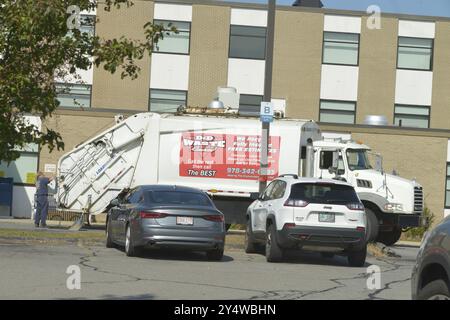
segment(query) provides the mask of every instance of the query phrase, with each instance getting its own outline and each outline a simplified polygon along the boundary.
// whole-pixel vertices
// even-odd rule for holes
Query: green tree
[[[98,36],[80,31],[78,10],[93,10],[98,5],[92,0],[0,0],[0,161],[10,162],[18,158],[20,154],[17,150],[31,143],[48,146],[49,150],[65,148],[59,132],[44,127],[40,130],[25,121],[23,116],[29,114],[39,115],[43,121],[52,114],[59,105],[56,94],[68,88],[58,89],[55,85],[55,79],[77,78],[77,69],[88,70],[92,65],[99,66],[112,73],[121,72],[121,78],[130,77],[135,80],[141,70],[134,62],[143,58],[145,54],[151,54],[154,45],[170,32],[178,32],[173,26],[155,25],[149,22],[143,26],[144,41],[131,40],[124,37],[117,39],[104,39]],[[102,5],[96,9],[109,11],[113,8],[124,10],[134,4],[130,0],[101,0]],[[90,24],[95,21],[85,21]]]

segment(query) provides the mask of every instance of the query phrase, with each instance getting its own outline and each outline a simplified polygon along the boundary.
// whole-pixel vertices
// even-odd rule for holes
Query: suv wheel
[[[350,266],[355,267],[363,267],[365,263],[367,252],[367,247],[365,244],[364,247],[361,249],[357,251],[350,251],[348,254],[348,262]]]
[[[283,256],[283,252],[281,248],[279,246],[277,242],[276,230],[275,226],[272,224],[267,227],[266,244],[265,250],[266,256],[266,260],[269,262],[276,262],[282,260]]]
[[[441,280],[436,280],[429,283],[422,288],[418,293],[417,299],[421,300],[450,300],[450,296],[449,289],[446,284],[445,281]]]
[[[253,235],[251,229],[251,222],[250,217],[247,221],[245,236],[245,241],[244,245],[245,247],[245,251],[247,254],[252,253],[257,253],[256,243],[255,243]]]

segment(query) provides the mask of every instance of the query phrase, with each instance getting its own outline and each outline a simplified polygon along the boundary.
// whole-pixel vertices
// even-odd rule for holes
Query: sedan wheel
[[[130,225],[128,225],[126,230],[125,245],[125,252],[127,256],[132,257],[137,256],[139,253],[139,248],[135,247],[133,243],[133,237],[132,239],[131,229]]]

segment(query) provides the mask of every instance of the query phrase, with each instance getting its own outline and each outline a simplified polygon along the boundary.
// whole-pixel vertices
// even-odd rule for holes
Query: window
[[[324,169],[327,170],[331,167],[333,166],[333,151],[322,151],[320,155],[320,169]]]
[[[290,200],[301,200],[305,201],[309,203],[332,204],[339,204],[358,203],[360,202],[353,187],[344,185],[337,184],[317,183],[318,184],[310,183],[297,183],[292,185],[291,190],[289,197]]]
[[[427,70],[432,70],[433,44],[433,39],[414,38],[404,37],[398,37],[398,51],[397,68],[402,69]]]
[[[332,32],[324,32],[323,55],[323,64],[355,65],[358,65],[359,45],[359,34],[344,33]]]
[[[265,190],[262,197],[262,201],[267,201],[271,199],[272,193],[275,186],[277,182],[278,181],[274,181],[269,184],[269,185]]]
[[[164,37],[157,42],[154,48],[154,52],[165,53],[189,54],[190,40],[190,30],[191,24],[188,22],[172,21],[154,20],[154,24],[158,25],[162,25],[168,30],[169,30],[173,27],[177,28],[177,33],[171,31],[168,31],[169,35],[164,32]]]
[[[144,193],[145,203],[152,205],[189,205],[209,207],[214,207],[210,199],[206,194],[201,193],[178,191],[145,191]]]
[[[150,111],[155,112],[176,112],[179,106],[185,106],[187,99],[187,91],[170,90],[156,89],[150,89]]]
[[[230,42],[229,57],[232,58],[256,59],[265,60],[266,35],[266,28],[262,27],[258,27],[242,26],[232,25],[230,31]]]
[[[263,99],[263,96],[256,95],[240,94],[239,109],[239,113],[242,114],[250,114],[255,115],[260,113],[261,103]]]
[[[347,157],[348,166],[351,171],[358,170],[365,170],[372,169],[368,155],[367,150],[363,149],[347,149],[346,155]]]
[[[399,126],[408,127],[429,128],[430,108],[425,106],[416,106],[396,105],[394,115],[394,124]]]
[[[321,100],[320,105],[320,122],[340,123],[349,124],[355,124],[355,118],[356,104],[355,102],[337,101]]]
[[[91,104],[91,92],[92,86],[83,84],[64,84],[58,83],[56,85],[57,95],[57,99],[60,103],[60,107],[75,107],[90,108]]]
[[[271,198],[272,199],[279,199],[283,197],[286,189],[286,182],[282,181],[277,181],[272,191]]]
[[[446,178],[446,187],[445,206],[446,208],[450,208],[450,162],[447,163]]]
[[[16,184],[35,184],[36,174],[38,167],[38,146],[33,144],[28,147],[21,153],[19,158],[9,163],[0,161],[0,177],[6,177],[13,178],[13,182]]]

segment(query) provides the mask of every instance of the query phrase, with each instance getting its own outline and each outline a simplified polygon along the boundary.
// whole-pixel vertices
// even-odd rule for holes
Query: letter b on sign
[[[71,275],[67,278],[66,283],[67,289],[72,290],[80,290],[81,288],[81,271],[79,266],[75,265],[71,265],[66,269],[66,274],[67,274]]]

